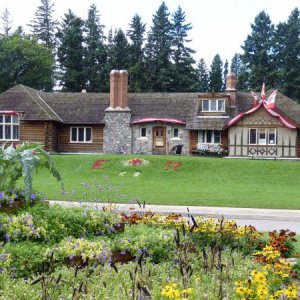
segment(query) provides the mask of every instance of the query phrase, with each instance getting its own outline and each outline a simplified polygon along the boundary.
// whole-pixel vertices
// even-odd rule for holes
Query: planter
[[[2,206],[0,208],[0,212],[8,213],[12,213],[13,212],[24,205],[25,205],[25,202],[21,200],[13,200],[15,201],[11,204],[6,204],[8,203],[2,204]]]
[[[126,263],[134,260],[136,258],[131,253],[127,251],[123,253],[124,252],[118,251],[114,251],[112,254],[112,260],[115,264],[116,262],[121,263]]]

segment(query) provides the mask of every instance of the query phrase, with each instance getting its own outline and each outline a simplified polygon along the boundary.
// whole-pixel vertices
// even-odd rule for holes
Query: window
[[[177,128],[173,128],[173,138],[179,138],[179,129]]]
[[[5,140],[5,141],[9,140],[13,140],[15,141],[19,140],[19,125],[20,127],[19,120],[19,116],[17,115],[9,115],[3,114],[1,115],[0,116],[0,140]]]
[[[92,142],[92,128],[88,127],[71,127],[71,142],[85,143],[89,143]]]
[[[147,137],[147,131],[145,127],[141,128],[140,129],[140,137]]]
[[[220,144],[221,142],[221,131],[215,130],[200,130],[198,133],[198,142],[201,144]]]
[[[225,100],[217,99],[215,100],[202,100],[202,111],[205,112],[224,112],[225,110]]]
[[[249,131],[249,144],[256,145],[275,145],[276,143],[276,129],[272,128],[260,128],[258,129],[254,128],[250,128]]]

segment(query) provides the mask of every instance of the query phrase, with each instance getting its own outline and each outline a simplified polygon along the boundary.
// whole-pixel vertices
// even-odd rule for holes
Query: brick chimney
[[[120,70],[119,74],[120,74],[119,92],[119,105],[122,109],[128,107],[128,72],[125,70]]]
[[[110,74],[110,107],[113,108],[119,107],[119,88],[120,76],[119,71],[115,70],[112,70]]]
[[[237,92],[236,87],[236,83],[237,79],[235,74],[231,72],[227,75],[226,80],[226,94],[229,95],[229,106],[231,107],[235,107],[236,105]]]
[[[123,109],[127,107],[128,107],[128,72],[125,70],[112,70],[110,74],[110,107],[113,108],[119,108]]]

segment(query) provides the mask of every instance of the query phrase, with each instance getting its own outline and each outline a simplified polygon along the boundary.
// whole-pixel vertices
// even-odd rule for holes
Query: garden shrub
[[[39,242],[25,241],[15,243],[8,243],[3,246],[3,251],[10,254],[10,266],[8,271],[12,277],[22,277],[26,276],[27,277],[31,276],[36,273],[41,271],[47,247],[45,244]]]

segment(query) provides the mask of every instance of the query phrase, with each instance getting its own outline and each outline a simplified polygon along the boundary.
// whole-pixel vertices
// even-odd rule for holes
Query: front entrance
[[[166,154],[166,128],[164,127],[154,127],[153,130],[153,154]]]

